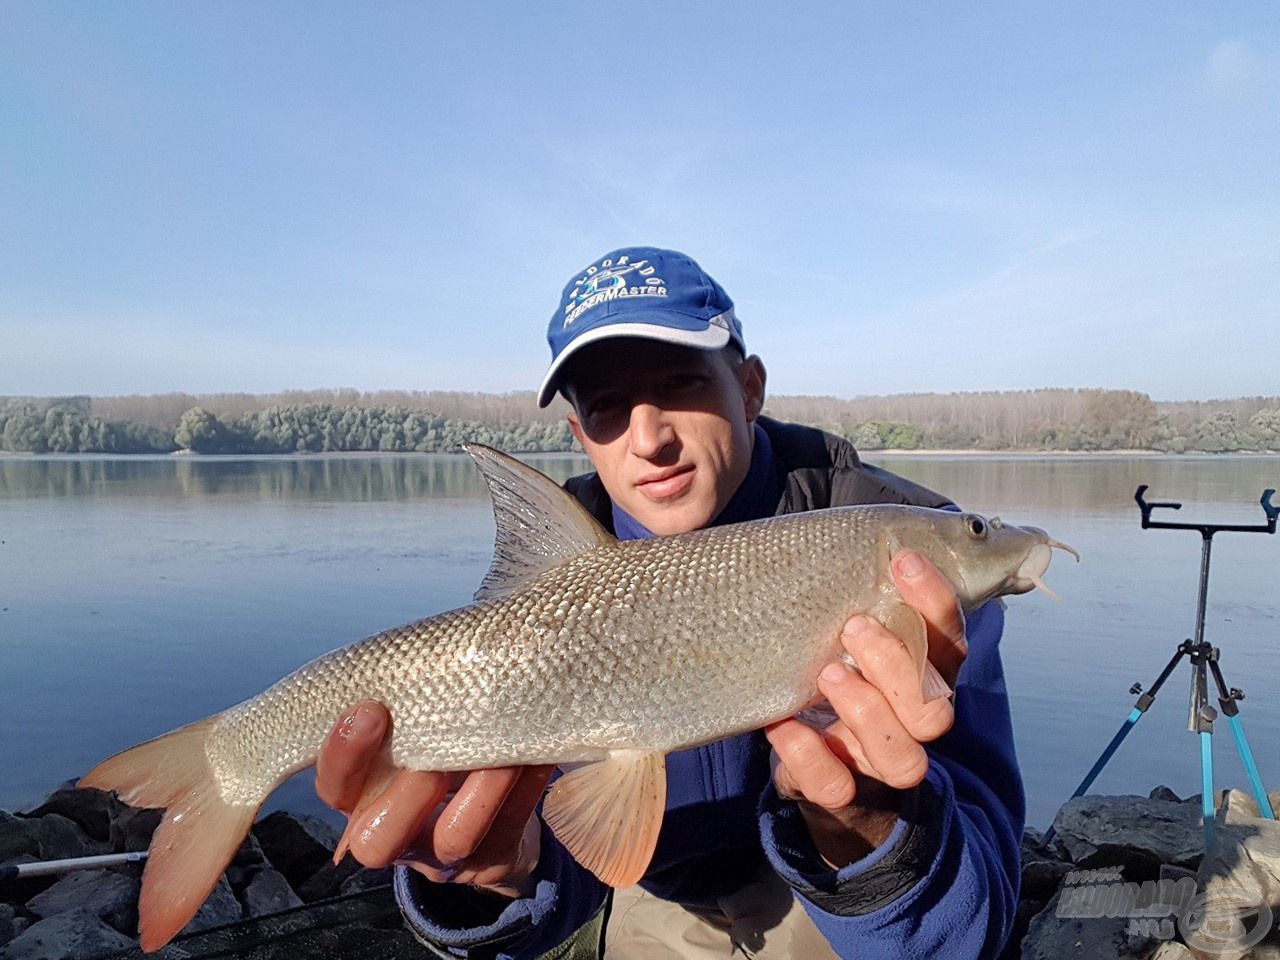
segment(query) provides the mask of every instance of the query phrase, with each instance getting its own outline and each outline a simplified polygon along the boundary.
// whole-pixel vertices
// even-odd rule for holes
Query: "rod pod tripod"
[[[1182,504],[1175,502],[1147,502],[1144,498],[1148,485],[1138,486],[1134,496],[1141,512],[1143,529],[1169,529],[1196,530],[1201,534],[1202,543],[1195,639],[1184,640],[1149,689],[1144,692],[1140,683],[1134,683],[1128,692],[1139,696],[1130,714],[1070,798],[1075,799],[1086,792],[1125,738],[1153,703],[1160,689],[1183,657],[1187,657],[1192,670],[1188,729],[1199,735],[1201,756],[1202,810],[1205,850],[1207,854],[1212,845],[1215,816],[1212,763],[1212,743],[1213,723],[1219,713],[1209,704],[1208,675],[1212,673],[1222,713],[1227,719],[1260,812],[1267,820],[1276,818],[1257,769],[1239,717],[1238,702],[1244,699],[1244,692],[1236,687],[1227,687],[1219,665],[1220,651],[1204,639],[1204,631],[1212,537],[1219,532],[1247,532],[1276,533],[1280,507],[1270,503],[1275,489],[1264,489],[1260,501],[1267,522],[1253,525],[1161,522],[1151,520],[1151,512],[1156,508],[1181,509]],[[1056,831],[1051,827],[1044,837],[1046,843],[1051,841]]]

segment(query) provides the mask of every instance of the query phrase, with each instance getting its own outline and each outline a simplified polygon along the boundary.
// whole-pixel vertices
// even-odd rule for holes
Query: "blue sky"
[[[7,0],[0,8],[0,394],[201,392],[336,387],[502,391],[535,388],[546,366],[545,324],[569,275],[612,248],[638,242],[674,247],[694,255],[735,297],[750,348],[766,359],[772,393],[868,394],[1061,386],[1132,388],[1164,400],[1280,393],[1280,21],[1268,2],[628,3],[84,3]]]

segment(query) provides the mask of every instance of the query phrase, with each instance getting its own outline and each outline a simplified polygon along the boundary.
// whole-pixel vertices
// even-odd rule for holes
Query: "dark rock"
[[[73,958],[88,958],[121,951],[135,946],[131,940],[110,927],[90,911],[85,909],[74,909],[34,923],[0,950],[0,960],[69,960]]]
[[[1021,851],[1024,858],[1030,857],[1034,859],[1053,860],[1066,860],[1066,852],[1056,838],[1052,843],[1046,843],[1042,832],[1033,827],[1025,827],[1021,842]]]
[[[57,876],[39,876],[5,881],[0,887],[0,893],[5,901],[16,905],[24,903],[31,898],[49,887],[57,880]],[[41,858],[28,854],[24,854],[6,861],[6,865],[18,865],[39,862]]]
[[[1003,950],[999,955],[998,960],[1018,960],[1021,950],[1021,946],[1031,920],[1046,906],[1043,901],[1030,900],[1024,898],[1019,900],[1016,910],[1013,925],[1008,939]]]
[[[1197,875],[1195,871],[1189,869],[1168,864],[1162,864],[1159,870],[1158,880],[1165,880],[1175,882],[1185,879],[1196,880]]]
[[[295,889],[303,884],[331,858],[340,836],[333,826],[315,817],[278,811],[264,818],[253,826],[253,833],[270,863],[282,874]]]
[[[1164,785],[1159,785],[1150,792],[1149,799],[1165,801],[1166,802],[1178,803],[1182,802],[1181,798],[1170,788]]]
[[[1073,912],[1069,907],[1059,910],[1062,895],[1061,890],[1031,921],[1022,943],[1021,960],[1063,960],[1067,958],[1080,958],[1084,960],[1127,960],[1144,957],[1151,947],[1148,941],[1134,943],[1129,931],[1129,919],[1125,917],[1098,917],[1058,916],[1059,912],[1069,914]]]
[[[225,871],[228,881],[237,897],[243,898],[243,892],[257,875],[271,867],[255,837],[250,833],[245,839]]]
[[[1058,889],[1067,873],[1076,868],[1072,864],[1061,860],[1031,859],[1024,857],[1022,865],[1022,878],[1020,898],[1040,901],[1042,904],[1053,896]]]
[[[1203,832],[1199,810],[1190,805],[1134,796],[1086,796],[1067,801],[1054,820],[1057,834],[1071,861],[1081,867],[1124,867],[1126,880],[1155,879],[1162,862],[1194,868],[1203,853]]]
[[[364,868],[349,854],[337,865],[328,860],[310,877],[303,883],[295,888],[302,901],[309,903],[339,895],[343,883],[350,877]]]
[[[31,818],[38,818],[50,813],[56,813],[72,821],[83,830],[90,839],[99,842],[107,842],[110,838],[109,828],[112,818],[118,814],[123,807],[113,794],[93,789],[76,789],[72,780],[66,785],[51,794],[36,807],[22,815]]]
[[[15,816],[7,811],[0,810],[0,862],[8,863],[25,854],[39,859],[39,841],[37,821]]]
[[[0,903],[0,946],[7,944],[16,934],[14,927],[14,922],[16,915],[16,910],[12,905],[5,903]]]
[[[111,821],[109,828],[109,837],[111,849],[116,852],[128,852],[146,850],[149,846],[152,835],[162,819],[163,811],[159,809],[136,808],[122,805],[119,811]]]
[[[358,893],[378,887],[387,886],[393,882],[393,867],[387,867],[379,869],[360,869],[341,884],[340,893],[344,895]]]
[[[70,872],[52,886],[27,902],[27,909],[40,918],[46,918],[76,908],[86,909],[120,932],[132,936],[137,933],[137,902],[140,889],[140,877],[120,872],[104,870]]]
[[[80,827],[67,817],[51,812],[33,821],[37,826],[40,858],[44,860],[71,858],[96,855],[109,852],[109,848],[106,844],[94,842]]]
[[[192,919],[182,930],[179,935],[187,934],[220,926],[238,921],[243,918],[243,912],[228,883],[225,876],[221,876],[208,897]]]
[[[245,916],[250,917],[264,916],[303,905],[303,902],[288,884],[284,876],[276,870],[268,868],[259,872],[247,885],[242,895]]]

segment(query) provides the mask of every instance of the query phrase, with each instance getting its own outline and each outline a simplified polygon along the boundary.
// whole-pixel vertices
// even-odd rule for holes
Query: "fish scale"
[[[389,706],[394,726],[392,757],[397,764],[417,769],[463,770],[502,765],[587,761],[619,747],[669,752],[735,733],[802,708],[814,693],[817,671],[838,652],[837,627],[884,589],[884,573],[874,570],[882,545],[883,512],[863,507],[776,518],[745,530],[725,526],[681,537],[634,541],[575,559],[503,600],[474,605],[384,632],[311,662],[250,701],[223,713],[208,750],[226,798],[258,795],[286,771],[308,766],[340,710],[362,699],[378,700]]]

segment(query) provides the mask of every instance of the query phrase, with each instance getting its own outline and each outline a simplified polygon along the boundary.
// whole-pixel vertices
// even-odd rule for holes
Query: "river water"
[[[246,698],[317,654],[388,627],[468,602],[488,565],[494,530],[483,482],[466,457],[439,455],[344,455],[332,456],[227,458],[0,457],[0,696],[7,718],[0,741],[0,808],[21,809],[110,753]],[[870,459],[953,497],[964,507],[1043,527],[1081,552],[1084,563],[1058,553],[1047,578],[1063,603],[1037,593],[1011,599],[1003,649],[1032,824],[1045,827],[1134,706],[1131,683],[1149,684],[1193,629],[1201,540],[1195,532],[1141,529],[1133,492],[1149,483],[1148,499],[1183,501],[1181,512],[1158,511],[1154,519],[1251,524],[1265,519],[1257,501],[1264,487],[1280,487],[1280,457],[884,456]],[[1227,683],[1245,689],[1241,716],[1263,778],[1273,790],[1280,778],[1280,536],[1223,532],[1214,541],[1206,635],[1221,651]],[[1199,791],[1198,743],[1186,729],[1190,670],[1183,662],[1097,782],[1093,792],[1144,793],[1163,782],[1184,796]],[[1229,730],[1220,720],[1214,742],[1218,786],[1247,784]],[[270,805],[320,811],[305,774],[278,792]],[[582,459],[548,454],[527,460],[559,480],[584,468]]]

